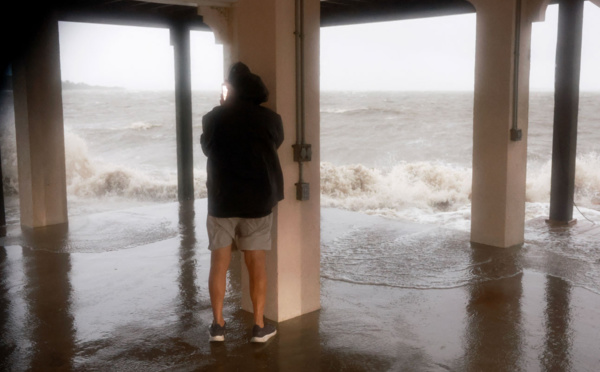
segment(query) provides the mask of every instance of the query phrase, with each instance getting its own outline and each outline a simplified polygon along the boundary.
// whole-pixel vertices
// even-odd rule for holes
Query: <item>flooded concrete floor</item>
[[[600,230],[583,222],[574,230],[552,230],[539,220],[528,222],[528,243],[521,249],[494,249],[470,246],[467,232],[445,232],[440,229],[412,227],[395,221],[382,223],[388,236],[391,226],[397,226],[395,239],[410,238],[411,245],[428,244],[441,235],[444,247],[462,255],[468,275],[458,276],[457,285],[440,288],[423,286],[410,288],[397,281],[364,283],[335,276],[338,268],[325,260],[323,264],[327,277],[322,277],[322,310],[278,324],[278,336],[263,346],[248,343],[253,317],[240,309],[240,259],[233,257],[225,310],[228,327],[226,343],[210,344],[206,333],[212,318],[207,286],[209,263],[205,230],[206,200],[199,200],[192,204],[170,204],[72,217],[68,228],[57,227],[23,231],[16,225],[9,226],[0,241],[0,371],[374,371],[598,371],[600,367],[600,291],[597,286],[600,246],[593,237]],[[343,229],[345,211],[323,210],[322,224],[324,251],[330,252],[339,236],[330,232]],[[559,253],[579,245],[588,250],[580,259],[576,252],[568,257]],[[421,276],[437,276],[437,272],[418,271]],[[582,244],[573,232],[584,235]]]

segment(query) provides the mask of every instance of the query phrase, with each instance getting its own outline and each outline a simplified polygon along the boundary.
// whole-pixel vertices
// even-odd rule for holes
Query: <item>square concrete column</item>
[[[511,0],[502,1],[492,0],[470,0],[476,6],[477,18],[474,105],[472,203],[471,230],[471,242],[498,247],[508,247],[523,244],[524,238],[527,144],[531,23],[526,11],[527,1]],[[522,139],[518,141],[511,140],[511,130],[515,121],[522,134]],[[520,23],[518,30],[516,24],[519,17]],[[514,78],[518,71],[518,79]]]
[[[261,76],[270,92],[269,100],[265,105],[279,113],[283,120],[285,140],[278,151],[284,175],[285,198],[276,208],[275,213],[272,250],[267,255],[268,285],[265,317],[277,321],[283,321],[316,310],[320,308],[320,167],[319,144],[320,129],[319,106],[319,58],[320,2],[316,0],[305,0],[304,50],[306,142],[312,145],[312,161],[304,163],[304,181],[310,183],[310,201],[297,201],[295,184],[299,179],[298,163],[294,162],[292,146],[296,140],[296,110],[295,27],[295,2],[291,0],[239,0],[231,10],[231,62],[241,61],[247,64],[253,72]],[[246,283],[242,302],[245,310],[252,311]]]
[[[48,19],[40,27],[27,51],[15,61],[13,68],[13,81],[19,186],[21,225],[28,227],[37,227],[67,223],[67,205],[65,159],[64,133],[61,78],[59,50],[58,23],[56,19]]]

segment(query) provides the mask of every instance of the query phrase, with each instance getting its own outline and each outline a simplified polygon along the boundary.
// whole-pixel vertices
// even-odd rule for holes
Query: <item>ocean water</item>
[[[471,180],[473,95],[469,92],[321,92],[321,193],[323,206],[420,223],[430,223],[464,230],[469,228]],[[112,89],[63,90],[67,180],[70,213],[77,214],[136,205],[176,200],[176,157],[174,96],[172,92],[155,92]],[[527,219],[547,215],[550,189],[553,94],[532,92],[531,96],[528,144]],[[579,131],[576,188],[576,204],[585,213],[600,210],[600,93],[584,93],[580,97]],[[2,164],[9,216],[17,211],[14,201],[18,183],[11,93],[3,91],[0,108]],[[194,92],[193,101],[195,188],[197,198],[205,197],[205,159],[199,146],[202,116],[218,103],[218,92]]]
[[[324,92],[321,101],[321,190],[323,205],[416,222],[434,223],[465,230],[469,228],[472,161],[472,124],[473,94],[468,92],[346,92],[342,93]],[[553,113],[553,92],[532,92],[530,101],[527,172],[527,219],[548,215],[550,189]],[[600,93],[582,92],[580,100],[578,151],[575,201],[580,208],[600,210]]]

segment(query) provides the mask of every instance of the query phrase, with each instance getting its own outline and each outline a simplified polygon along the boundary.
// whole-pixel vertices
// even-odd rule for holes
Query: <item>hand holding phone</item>
[[[227,84],[223,83],[222,86],[221,99],[221,103],[225,102],[227,99],[228,93],[228,89]]]

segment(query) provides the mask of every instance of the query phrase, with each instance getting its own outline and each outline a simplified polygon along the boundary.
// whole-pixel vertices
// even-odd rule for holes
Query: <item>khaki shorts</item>
[[[268,216],[257,218],[219,218],[211,216],[207,216],[207,229],[209,240],[209,250],[213,251],[217,249],[233,245],[232,249],[247,250],[271,250],[271,230],[273,215],[269,214]]]

